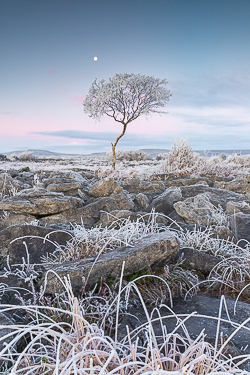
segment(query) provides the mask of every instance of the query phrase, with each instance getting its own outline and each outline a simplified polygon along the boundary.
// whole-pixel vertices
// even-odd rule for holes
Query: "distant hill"
[[[95,153],[87,154],[81,154],[61,153],[44,150],[40,150],[30,149],[28,150],[26,150],[26,151],[33,152],[34,156],[40,157],[48,157],[50,156],[61,157],[82,156],[84,157],[91,156],[97,156],[106,155],[106,152]],[[248,149],[246,150],[196,150],[200,155],[211,156],[213,156],[221,154],[230,155],[234,153],[244,155],[250,154],[250,150]],[[170,151],[167,149],[141,149],[138,151],[143,151],[152,157],[156,157],[159,154],[163,153],[167,153]],[[17,155],[23,152],[24,152],[24,150],[19,150],[15,151],[9,152],[2,154],[8,157],[13,154]]]
[[[29,149],[27,150],[20,150],[4,153],[2,154],[4,155],[8,156],[7,157],[13,154],[15,154],[17,155],[21,153],[26,151],[29,152],[33,152],[34,156],[40,157],[59,156],[57,157],[78,156],[82,156],[99,155],[103,155],[107,154],[105,152],[101,153],[83,154],[73,154],[63,153],[53,152],[45,150],[41,150]]]

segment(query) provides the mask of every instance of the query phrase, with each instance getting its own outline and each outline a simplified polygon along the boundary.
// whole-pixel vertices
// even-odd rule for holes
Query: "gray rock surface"
[[[218,321],[220,302],[220,298],[196,295],[185,300],[181,297],[173,299],[173,311],[183,320],[186,316],[190,316],[185,322],[185,326],[191,338],[196,339],[203,329],[206,341],[214,343],[215,341]],[[121,320],[119,328],[119,338],[122,339],[127,333],[126,325],[131,331],[142,324],[148,322],[142,307],[139,303],[138,306],[130,306],[126,312],[131,315],[125,315]],[[243,302],[238,302],[236,308],[236,313],[234,316],[234,308],[235,302],[231,297],[226,297],[226,304],[231,321],[240,324],[249,319],[250,313],[250,305]],[[250,322],[245,325],[247,329],[241,328],[232,338],[230,342],[239,350],[246,348],[245,354],[250,354],[250,349],[249,345],[250,339]],[[163,307],[160,311],[162,317],[167,317],[162,319],[162,322],[166,327],[168,333],[175,331],[185,338],[186,336],[184,329],[180,327],[176,331],[177,322],[176,318],[168,309]],[[225,341],[238,327],[230,323],[226,312],[225,306],[223,304],[219,333],[223,336]],[[155,334],[161,336],[162,332],[160,322],[153,324]],[[153,318],[158,318],[158,314],[154,313]],[[236,352],[236,354],[244,354],[244,352]],[[193,316],[190,315],[194,312],[197,313]],[[224,318],[227,322],[223,321]]]
[[[182,190],[178,187],[169,187],[161,194],[157,197],[153,199],[152,203],[148,206],[148,211],[150,211],[154,208],[156,212],[161,212],[165,214],[165,215],[169,215],[174,209],[174,203],[182,200],[183,199],[181,191]]]
[[[123,192],[123,191],[122,187],[115,182],[113,178],[105,178],[101,180],[100,180],[89,186],[88,194],[91,196],[98,198],[99,197],[104,197],[108,196],[112,194],[118,194]]]
[[[135,178],[131,178],[133,179],[126,179],[120,183],[122,187],[130,193],[138,193],[136,194],[142,193],[146,194],[147,193],[156,193],[156,192],[160,193],[164,191],[165,190],[165,186],[163,182],[161,181],[147,181]]]
[[[194,223],[199,225],[208,226],[219,224],[220,217],[218,217],[217,211],[213,204],[209,200],[206,194],[197,194],[196,196],[188,198],[183,201],[178,202],[173,205],[178,215],[184,219],[186,223]]]
[[[226,205],[226,213],[229,215],[231,215],[235,213],[241,212],[246,214],[250,214],[250,205],[248,200],[248,202],[244,201],[240,202],[236,201],[228,201]]]
[[[50,228],[46,228],[38,226],[26,225],[14,225],[0,231],[0,268],[3,268],[6,264],[8,255],[10,264],[23,264],[23,257],[27,262],[27,256],[26,249],[23,243],[24,241],[26,243],[29,253],[29,259],[30,263],[41,263],[41,256],[55,251],[58,246],[64,246],[71,237],[71,234],[66,232],[54,231]]]
[[[181,260],[181,265],[190,270],[195,270],[201,273],[206,276],[210,273],[214,266],[216,266],[221,260],[221,258],[213,256],[209,254],[207,254],[192,248],[181,248],[175,257],[176,262]]]
[[[48,215],[55,214],[67,210],[79,207],[83,204],[81,198],[69,197],[65,197],[62,193],[48,192],[47,190],[39,188],[32,188],[23,190],[12,197],[5,197],[0,200],[0,210],[21,212],[26,213],[33,215],[43,216]]]
[[[101,212],[100,215],[100,219],[97,223],[96,225],[98,226],[100,225],[103,227],[109,226],[109,225],[118,220],[119,222],[119,219],[126,219],[130,217],[131,217],[132,212],[128,210],[114,210],[109,213],[107,212]]]
[[[137,203],[137,205],[138,205],[140,209],[144,210],[148,208],[149,204],[149,202],[148,198],[145,194],[141,193],[140,193],[135,196],[135,203]]]
[[[86,206],[79,208],[71,209],[59,214],[46,217],[41,220],[41,224],[51,226],[49,225],[67,224],[71,223],[76,224],[83,224],[87,226],[93,226],[100,218],[100,212],[103,211],[107,212],[111,212],[115,210],[134,210],[134,203],[132,199],[129,195],[125,194],[118,194],[107,197],[103,197],[95,199],[95,201],[86,205]]]
[[[0,325],[2,326],[0,330],[0,351],[5,347],[4,343],[10,343],[13,338],[12,336],[6,337],[2,342],[3,337],[9,334],[14,330],[9,327],[13,325],[14,325],[14,321],[8,317],[2,312],[0,312]],[[0,359],[0,364],[1,362],[1,357]]]
[[[215,182],[214,187],[217,188],[229,190],[238,193],[245,194],[250,192],[250,182],[245,178],[235,178],[234,180],[227,182],[222,182],[224,181],[219,182]]]
[[[12,211],[0,211],[0,230],[4,229],[10,226],[14,225],[27,223],[30,224],[30,223],[35,221],[36,219],[36,217],[32,215],[29,214]]]
[[[239,212],[235,214],[230,216],[230,225],[233,232],[237,240],[245,240],[249,242],[250,242],[250,214],[245,214],[241,212]]]
[[[99,282],[101,277],[106,279],[109,278],[114,279],[120,276],[123,262],[125,262],[124,275],[125,276],[138,272],[142,270],[146,270],[157,267],[161,267],[177,254],[179,250],[179,241],[175,236],[166,232],[151,235],[135,243],[133,247],[121,247],[103,254],[95,261],[95,257],[87,258],[80,261],[67,262],[52,269],[61,277],[65,275],[69,275],[74,293],[79,296],[82,286],[82,277],[87,278],[87,287],[91,289],[95,284]],[[54,273],[48,273],[47,278],[47,282],[46,293],[62,292],[64,288]]]
[[[226,207],[226,205],[228,201],[232,200],[238,201],[242,201],[246,199],[246,197],[242,194],[232,192],[228,190],[210,187],[203,185],[199,184],[201,185],[196,185],[184,186],[180,187],[182,196],[183,196],[183,199],[196,196],[197,195],[205,192],[209,200],[212,204],[216,206],[220,205],[224,210]]]

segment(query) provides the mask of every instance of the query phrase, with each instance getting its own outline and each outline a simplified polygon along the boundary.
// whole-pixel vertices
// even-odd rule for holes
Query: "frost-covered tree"
[[[84,102],[84,111],[95,119],[100,119],[102,116],[107,115],[123,125],[123,131],[117,138],[114,144],[112,144],[113,163],[112,165],[115,170],[116,161],[115,148],[120,138],[125,134],[128,124],[142,115],[147,115],[151,113],[167,113],[158,109],[165,106],[171,95],[170,91],[166,89],[167,81],[166,79],[159,79],[152,76],[147,76],[139,74],[116,74],[106,82],[102,79],[100,82],[94,81]]]

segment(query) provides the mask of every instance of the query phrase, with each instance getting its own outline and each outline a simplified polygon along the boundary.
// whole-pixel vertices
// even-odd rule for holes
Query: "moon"
[[[98,57],[96,56],[92,59],[95,61],[99,60],[98,59]]]

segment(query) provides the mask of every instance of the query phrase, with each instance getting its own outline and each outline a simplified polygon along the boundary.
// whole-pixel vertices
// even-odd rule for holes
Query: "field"
[[[72,225],[72,242],[60,252],[44,260],[48,272],[56,264],[78,260],[91,255],[98,256],[107,250],[115,249],[126,242],[126,246],[134,246],[138,241],[148,236],[165,232],[176,237],[183,249],[188,247],[210,256],[219,257],[220,262],[214,266],[206,277],[193,270],[183,267],[184,259],[179,259],[176,264],[165,264],[159,272],[143,272],[124,278],[124,263],[118,280],[104,280],[92,290],[84,290],[84,281],[81,295],[75,296],[72,290],[70,278],[66,274],[59,280],[65,290],[61,294],[46,295],[46,279],[40,290],[36,289],[36,267],[29,262],[28,250],[21,268],[10,265],[4,271],[7,276],[14,275],[27,283],[26,297],[17,289],[11,291],[19,296],[19,306],[2,303],[0,312],[15,318],[15,323],[1,324],[0,357],[2,374],[70,374],[140,375],[249,374],[249,347],[242,342],[242,347],[231,349],[234,338],[242,331],[242,338],[249,334],[249,317],[240,322],[227,314],[227,297],[233,299],[235,312],[240,303],[250,304],[250,298],[247,292],[250,280],[250,247],[247,240],[243,248],[234,238],[223,239],[214,235],[214,228],[220,225],[231,231],[229,216],[221,207],[212,207],[207,203],[206,208],[213,212],[213,223],[202,230],[195,226],[184,230],[184,225],[158,212],[152,211],[149,218],[145,216],[133,221],[127,218],[113,220],[111,226],[87,228],[82,225]],[[3,174],[11,170],[30,172],[39,177],[43,172],[72,171],[83,173],[90,173],[100,181],[111,178],[120,185],[126,180],[151,181],[197,178],[220,182],[247,181],[250,174],[250,155],[221,153],[213,156],[201,155],[193,152],[186,141],[176,142],[170,152],[151,157],[143,152],[117,152],[117,163],[115,171],[111,167],[111,155],[57,158],[53,156],[36,157],[30,152],[11,156],[9,160],[0,161],[0,168]],[[173,306],[180,296],[191,309],[193,303],[191,297],[195,295],[220,298],[217,316],[204,315],[193,312],[175,313]],[[208,341],[206,331],[195,335],[188,329],[190,320],[204,321],[203,329],[213,321],[216,328],[214,338]],[[135,306],[139,311],[140,322],[133,328],[126,324],[125,316],[136,314]],[[14,188],[7,193],[3,190],[7,187],[2,185],[2,201],[7,194],[14,196],[19,194]],[[2,281],[0,285],[1,298],[11,290]],[[232,329],[226,337],[221,327],[227,323]],[[246,192],[244,203],[248,206],[250,195]],[[168,225],[164,224],[164,219],[169,220]]]

